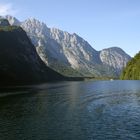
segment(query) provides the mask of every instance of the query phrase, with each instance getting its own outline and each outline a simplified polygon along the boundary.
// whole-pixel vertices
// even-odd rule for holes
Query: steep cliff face
[[[103,64],[106,65],[107,65],[116,69],[117,72],[120,73],[124,67],[125,67],[127,63],[131,58],[128,54],[127,54],[121,49],[117,47],[111,47],[113,48],[104,49],[101,51],[100,52],[100,58]]]
[[[20,23],[20,26],[25,30],[35,46],[38,53],[40,57],[48,66],[61,73],[68,76],[96,76],[94,77],[103,76],[113,76],[115,77],[119,75],[122,69],[130,59],[130,56],[125,53],[124,51],[119,48],[116,47],[105,49],[101,51],[97,51],[86,41],[82,38],[80,37],[76,34],[71,34],[67,32],[54,28],[48,28],[45,23],[43,23],[37,20],[32,18]]]
[[[16,84],[23,83],[34,83],[47,81],[51,81],[61,79],[65,78],[64,77],[47,67],[40,58],[37,53],[35,48],[28,37],[27,37],[26,33],[21,27],[13,26],[4,26],[4,27],[0,25],[0,84],[9,84],[16,83]]]
[[[96,65],[99,65],[101,62],[98,53],[99,52],[95,50],[88,44],[89,43],[77,35],[75,34],[71,34],[54,28],[50,29],[46,26],[43,27],[43,30],[42,27],[43,26],[39,26],[40,22],[36,20],[28,19],[30,20],[26,20],[26,22],[21,24],[21,25],[30,37],[32,41],[36,47],[38,53],[42,60],[49,66],[55,70],[59,72],[68,76],[98,76],[100,75],[99,70],[98,70]],[[33,23],[38,23],[38,25],[34,26],[36,25]],[[34,30],[37,31],[33,33]],[[43,34],[42,30],[45,32]],[[37,33],[41,33],[41,35],[39,34]]]
[[[83,67],[87,67],[91,62],[96,64],[100,62],[98,55],[98,52],[94,49],[93,49],[89,43],[80,37],[76,34],[71,34],[67,32],[62,31],[58,29],[52,28],[50,31],[50,36],[61,46],[63,53],[66,57],[73,68],[78,69]]]
[[[140,80],[140,51],[139,53],[135,55],[135,57],[130,60],[127,64],[122,73],[120,78],[123,80]]]

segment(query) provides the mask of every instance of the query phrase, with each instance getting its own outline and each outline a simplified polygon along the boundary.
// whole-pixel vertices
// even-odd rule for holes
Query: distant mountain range
[[[115,47],[104,49],[100,51],[95,50],[89,43],[75,33],[71,34],[67,32],[54,28],[48,28],[46,24],[41,22],[40,21],[33,18],[25,20],[26,21],[21,22],[17,19],[15,17],[9,16],[4,17],[8,20],[11,25],[17,25],[22,27],[26,32],[29,37],[36,48],[38,54],[45,64],[56,71],[64,75],[69,76],[75,76],[102,77],[119,77],[120,74],[122,70],[125,66],[126,66],[127,62],[132,58],[121,49],[117,47]]]

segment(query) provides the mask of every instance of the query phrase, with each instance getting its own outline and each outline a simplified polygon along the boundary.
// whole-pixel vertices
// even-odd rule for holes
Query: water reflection
[[[34,140],[74,140],[87,140],[98,139],[102,140],[106,139],[119,140],[139,139],[140,135],[140,85],[140,81],[91,81],[89,82],[61,82],[50,84],[46,84],[30,86],[18,87],[10,88],[1,90],[0,107],[0,140],[23,140],[27,139]]]

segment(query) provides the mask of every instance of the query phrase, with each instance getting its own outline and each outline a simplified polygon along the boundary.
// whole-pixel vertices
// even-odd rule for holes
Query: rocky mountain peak
[[[36,19],[31,17],[31,18],[28,19],[24,21],[24,23],[29,24],[31,24],[38,27],[44,27],[45,26],[46,28],[46,24],[42,22],[40,22],[40,21]]]
[[[110,48],[104,49],[101,51],[100,52],[100,57],[103,64],[111,66],[119,70],[119,71],[123,69],[126,65],[127,63],[131,58],[129,55],[124,52],[121,48],[117,47],[112,47]]]
[[[70,38],[71,34],[65,31],[59,30],[61,29],[54,28],[50,28],[50,37],[58,41],[61,41],[65,40],[66,42],[70,40]]]
[[[21,24],[19,20],[12,16],[8,15],[6,15],[5,18],[9,21],[10,25],[20,26],[20,24]]]
[[[113,47],[102,49],[104,50],[111,51],[120,52],[124,52],[120,47],[114,46]]]
[[[43,24],[45,23],[38,21],[40,20],[36,20],[35,18],[32,18],[28,19],[21,23],[21,28],[22,26],[24,30],[25,28],[27,32],[28,29],[28,33],[40,36],[45,35],[47,35],[45,36],[49,35],[49,28],[45,25],[47,24]]]
[[[34,45],[35,45],[38,53],[41,58],[47,65],[63,74],[65,70],[66,72],[66,76],[69,72],[69,70],[72,70],[71,73],[74,74],[73,70],[79,72],[83,74],[81,75],[88,76],[112,76],[119,75],[122,69],[130,59],[131,59],[129,55],[127,54],[121,49],[117,47],[113,47],[105,49],[101,51],[97,51],[85,40],[81,37],[75,33],[72,34],[62,30],[55,28],[48,28],[46,24],[41,22],[40,21],[33,18],[31,18],[21,22],[20,26],[24,29]],[[11,17],[10,20],[12,19]]]
[[[22,22],[20,26],[25,30],[32,41],[32,43],[36,46],[40,45],[39,44],[39,40],[41,42],[45,42],[41,40],[45,40],[45,38],[50,36],[50,29],[42,22],[41,22],[38,20],[34,18],[30,18]]]

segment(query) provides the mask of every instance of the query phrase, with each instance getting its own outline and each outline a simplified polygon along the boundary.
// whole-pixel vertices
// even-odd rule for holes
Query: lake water
[[[0,140],[139,140],[140,138],[140,81],[121,81],[96,81],[74,82],[64,82],[45,84],[39,85],[8,88],[2,88],[0,92]]]

